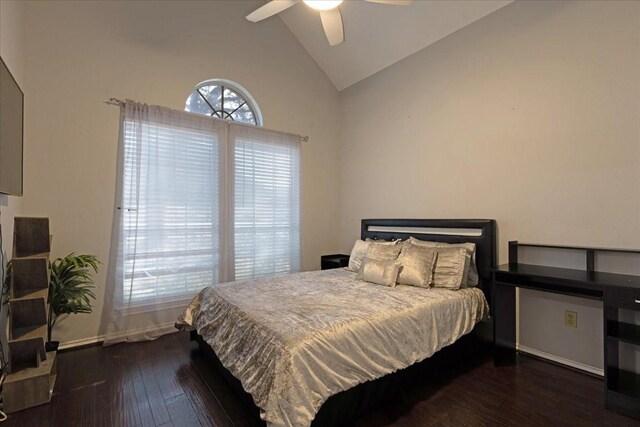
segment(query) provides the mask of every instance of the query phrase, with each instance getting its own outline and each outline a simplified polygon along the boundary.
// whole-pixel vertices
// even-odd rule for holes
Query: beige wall
[[[180,109],[195,85],[204,80],[218,77],[237,81],[249,91],[262,109],[265,127],[310,135],[310,142],[302,146],[303,265],[305,269],[318,268],[320,255],[335,249],[338,243],[338,93],[282,22],[276,18],[257,24],[248,23],[243,17],[261,2],[214,1],[200,2],[27,2],[25,75],[31,89],[26,95],[29,143],[26,152],[26,171],[24,209],[27,214],[50,216],[54,257],[74,252],[97,254],[105,264],[108,258],[114,197],[116,148],[118,131],[118,109],[101,103],[109,97],[127,98]],[[80,315],[61,323],[55,334],[64,344],[94,338],[98,333],[106,276],[106,264],[97,279],[99,296],[95,315]]]
[[[619,247],[640,247],[640,2],[536,2],[515,2],[342,92],[340,236],[342,250],[349,250],[359,233],[359,219],[366,217],[462,218],[467,217],[496,218],[499,228],[501,262],[506,260],[508,240]],[[596,368],[602,368],[601,307],[570,298],[562,299],[522,292],[520,304],[520,344]],[[570,330],[564,327],[564,308],[579,311],[579,328]]]
[[[25,91],[24,68],[24,5],[20,1],[2,0],[0,4],[0,55],[23,91]],[[1,250],[10,258],[12,251],[12,240],[14,216],[21,214],[22,204],[21,198],[13,196],[0,195],[0,226],[2,231],[3,243]],[[25,134],[25,145],[27,136]]]

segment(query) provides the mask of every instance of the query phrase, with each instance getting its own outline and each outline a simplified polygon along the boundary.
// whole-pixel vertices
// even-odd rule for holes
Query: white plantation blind
[[[191,296],[204,287],[219,280],[220,254],[220,187],[219,183],[220,161],[220,143],[217,133],[149,122],[143,123],[124,119],[124,177],[122,214],[123,218],[124,286],[129,298],[134,302],[178,296],[183,297]]]
[[[300,140],[294,136],[250,126],[233,124],[224,120],[127,101],[121,111],[121,128],[118,149],[117,192],[108,281],[114,287],[108,290],[111,316],[106,333],[107,343],[158,336],[148,331],[156,325],[162,325],[168,331],[188,300],[204,287],[219,282],[300,271]]]
[[[233,147],[234,189],[234,237],[235,278],[239,279],[287,273],[300,270],[300,167],[299,140],[293,136],[247,127],[232,128],[230,135]]]

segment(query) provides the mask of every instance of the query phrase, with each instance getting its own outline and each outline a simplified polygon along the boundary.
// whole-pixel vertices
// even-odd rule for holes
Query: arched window
[[[262,115],[254,99],[243,87],[236,83],[228,80],[220,79],[212,79],[198,84],[194,90],[186,100],[185,111],[206,115],[213,117],[255,125],[262,126]]]

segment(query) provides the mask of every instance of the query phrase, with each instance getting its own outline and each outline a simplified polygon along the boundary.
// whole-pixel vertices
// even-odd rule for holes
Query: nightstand
[[[325,255],[321,256],[321,270],[325,270],[343,267],[347,267],[349,263],[350,256],[342,254],[334,254],[330,255]]]

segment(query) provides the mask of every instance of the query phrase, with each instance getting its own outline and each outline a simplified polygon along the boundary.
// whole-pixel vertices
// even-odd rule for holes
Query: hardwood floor
[[[59,357],[58,377],[52,403],[9,415],[3,426],[200,426],[257,426],[260,422],[248,415],[242,404],[185,333],[175,333],[151,342],[118,345],[104,348],[94,347],[61,353]],[[490,361],[453,372],[440,372],[423,385],[412,388],[357,422],[357,426],[486,426],[507,425],[530,426],[564,426],[639,425],[636,421],[603,409],[603,380],[522,355],[515,366],[495,368]]]

